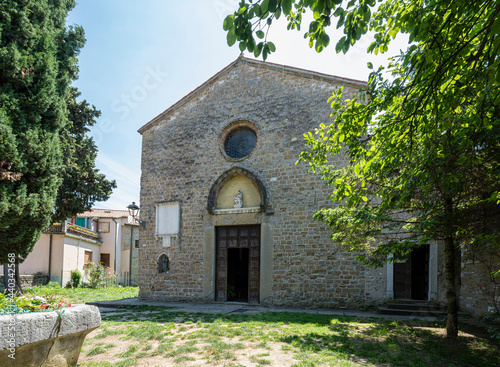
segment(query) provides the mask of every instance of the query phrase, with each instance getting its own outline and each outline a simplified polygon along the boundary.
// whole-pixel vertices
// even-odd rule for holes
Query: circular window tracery
[[[257,137],[255,131],[247,127],[241,127],[235,129],[228,134],[224,142],[224,151],[230,158],[237,159],[243,158],[250,154],[254,149],[256,145],[257,141]]]

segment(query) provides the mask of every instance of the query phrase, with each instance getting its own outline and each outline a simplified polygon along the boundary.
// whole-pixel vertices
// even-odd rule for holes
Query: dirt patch
[[[146,341],[142,342],[132,338],[126,339],[123,334],[107,336],[103,338],[94,338],[100,334],[98,330],[91,332],[88,336],[88,342],[79,358],[79,366],[84,366],[90,363],[99,363],[108,362],[114,364],[126,358],[125,354],[132,348],[136,348],[129,358],[135,358],[135,366],[184,366],[188,367],[201,366],[238,366],[255,367],[264,365],[275,366],[290,366],[297,363],[292,350],[283,349],[284,343],[265,341],[265,347],[259,346],[263,342],[256,342],[240,341],[238,337],[232,338],[222,338],[218,341],[212,342],[185,339],[181,337],[187,332],[191,332],[203,329],[194,327],[173,335],[181,338],[166,339],[168,341]],[[95,347],[102,347],[106,351],[93,355],[86,355]],[[169,344],[169,349],[161,348],[162,344]],[[157,354],[160,348],[161,353]],[[183,348],[187,351],[182,352]]]
[[[450,357],[440,350],[456,350],[452,356],[474,350],[482,359],[478,366],[493,366],[489,355],[493,353],[485,339],[467,330],[461,330],[455,345],[446,340],[446,331],[433,324],[366,323],[346,322],[329,323],[322,319],[304,321],[301,315],[291,322],[288,314],[286,320],[289,324],[274,323],[270,321],[239,319],[234,318],[227,322],[181,317],[172,322],[172,318],[167,322],[140,322],[144,318],[148,318],[147,314],[134,314],[134,321],[121,322],[116,320],[105,321],[101,327],[88,335],[79,362],[79,367],[116,365],[125,366],[187,366],[262,367],[266,366],[287,367],[295,365],[361,367],[385,366],[393,360],[426,361],[437,367],[448,367]],[[462,360],[468,361],[470,357],[466,354],[455,366],[470,366]],[[377,364],[371,364],[378,359],[382,362]],[[479,362],[478,355],[473,359]]]

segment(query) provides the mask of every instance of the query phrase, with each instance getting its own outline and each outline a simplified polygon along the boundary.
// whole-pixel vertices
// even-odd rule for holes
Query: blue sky
[[[76,24],[84,28],[87,41],[79,57],[80,75],[75,84],[82,93],[82,97],[102,111],[102,115],[91,133],[98,145],[99,153],[96,162],[97,167],[110,178],[116,179],[118,187],[108,201],[97,203],[96,208],[123,209],[133,201],[139,203],[140,184],[141,137],[136,130],[162,112],[237,58],[240,53],[237,47],[228,47],[222,26],[223,18],[237,8],[238,0],[188,0],[184,1],[164,0],[81,0],[69,15],[68,25]],[[277,45],[277,51],[269,57],[267,61],[360,80],[367,80],[369,72],[366,65],[369,60],[376,66],[386,63],[387,56],[406,46],[404,41],[397,42],[387,55],[366,55],[365,49],[371,41],[369,36],[362,40],[346,55],[335,53],[333,44],[319,54],[307,46],[307,41],[303,39],[303,32],[287,31],[283,25],[275,24],[267,37]],[[332,42],[339,38],[340,34],[330,33]]]

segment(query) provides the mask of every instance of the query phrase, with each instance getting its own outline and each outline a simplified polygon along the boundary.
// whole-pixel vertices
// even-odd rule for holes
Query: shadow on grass
[[[161,307],[147,306],[138,306],[117,310],[122,314],[103,316],[104,321],[138,322],[143,321],[163,323],[197,323],[208,324],[215,329],[220,325],[229,325],[233,328],[258,329],[255,333],[260,338],[264,329],[267,340],[283,343],[292,347],[299,362],[296,366],[305,367],[325,363],[332,365],[338,361],[348,360],[361,365],[415,367],[487,367],[500,366],[500,353],[497,346],[490,341],[481,329],[465,326],[457,339],[452,341],[445,338],[444,323],[413,321],[399,321],[374,318],[358,318],[346,316],[309,314],[304,313],[266,312],[254,315],[242,314],[231,314],[217,315],[171,311]]]

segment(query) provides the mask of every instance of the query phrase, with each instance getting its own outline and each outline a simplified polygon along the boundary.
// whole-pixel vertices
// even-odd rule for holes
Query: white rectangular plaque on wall
[[[156,234],[160,236],[171,235],[178,235],[179,231],[180,215],[180,207],[179,202],[170,202],[166,203],[161,203],[157,204],[156,219]]]

